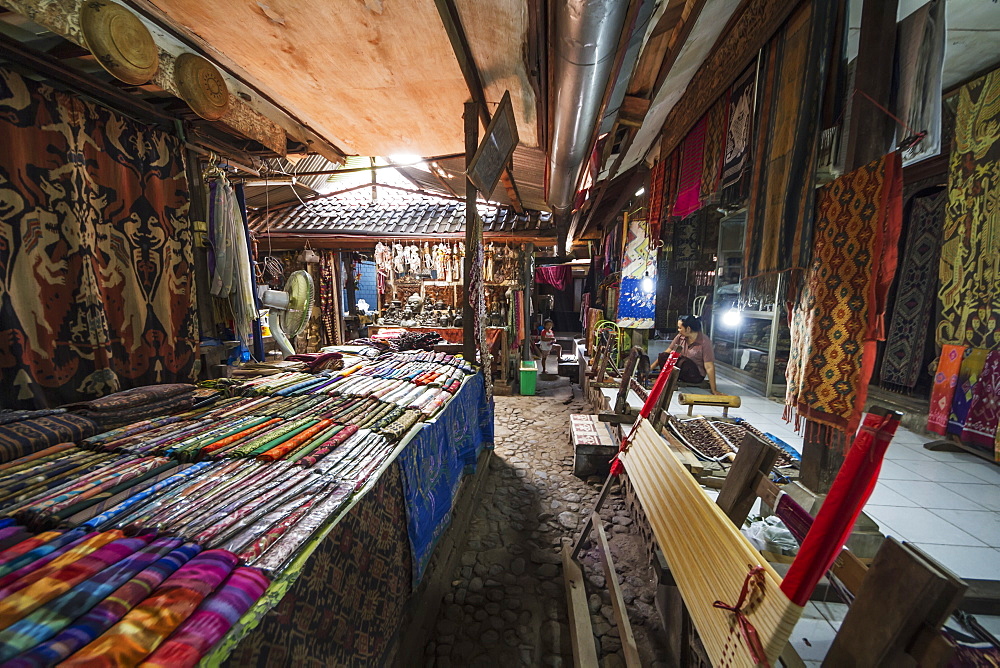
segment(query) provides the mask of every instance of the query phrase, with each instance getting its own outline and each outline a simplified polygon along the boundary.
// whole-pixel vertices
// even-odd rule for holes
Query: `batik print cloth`
[[[654,326],[655,310],[655,283],[656,277],[655,248],[651,245],[647,222],[644,218],[637,216],[627,219],[627,233],[622,266],[621,288],[618,301],[617,323],[620,327],[633,328],[650,328]]]
[[[1000,261],[1000,209],[997,203],[1000,196],[1000,69],[963,86],[959,91],[954,140],[950,161],[948,192],[940,269],[940,296],[942,311],[937,336],[938,344],[953,344],[992,350],[1000,349]]]
[[[887,387],[912,389],[916,384],[923,366],[925,344],[932,314],[934,310],[940,243],[940,234],[947,194],[942,191],[925,197],[914,197],[909,206],[909,226],[899,269],[895,300],[888,330],[881,371],[881,380]]]
[[[992,455],[995,461],[1000,461],[1000,453],[995,447],[1000,419],[1000,351],[990,351],[987,356],[984,366],[972,391],[972,397],[963,430],[960,437],[962,441]]]
[[[481,374],[476,374],[467,381],[440,415],[425,424],[412,440],[403,448],[398,457],[406,506],[409,540],[412,552],[413,587],[420,582],[438,541],[449,525],[456,492],[465,474],[474,472],[479,453],[493,443],[493,420],[492,407],[487,404],[484,385]]]
[[[950,412],[948,418],[947,433],[956,435],[960,435],[963,431],[972,402],[974,389],[984,368],[988,351],[981,349],[971,348],[966,350],[960,369]]]
[[[895,271],[898,239],[901,225],[901,168],[898,154],[890,154],[838,179],[821,189],[818,200],[813,261],[792,319],[790,357],[786,371],[788,418],[793,414],[850,433],[854,432],[860,419],[875,361],[875,342],[884,338],[883,316],[886,296]]]
[[[96,105],[0,68],[0,147],[20,146],[22,150],[0,150],[0,200],[7,203],[0,226],[0,334],[7,343],[6,354],[0,357],[0,405],[11,408],[41,408],[94,397],[124,388],[190,379],[197,343],[192,238],[188,216],[188,196],[181,143],[175,136],[136,122]]]
[[[965,355],[965,348],[961,346],[945,345],[942,350],[934,380],[930,401],[927,427],[929,431],[942,435],[946,434],[946,430],[950,412],[958,382],[958,375]]]

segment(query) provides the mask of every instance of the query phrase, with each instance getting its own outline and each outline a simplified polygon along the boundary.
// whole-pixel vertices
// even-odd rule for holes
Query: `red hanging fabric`
[[[882,416],[869,413],[865,417],[861,427],[830,490],[780,588],[795,605],[803,606],[807,603],[819,580],[832,566],[849,536],[857,518],[874,489],[885,453],[899,423],[898,414]]]

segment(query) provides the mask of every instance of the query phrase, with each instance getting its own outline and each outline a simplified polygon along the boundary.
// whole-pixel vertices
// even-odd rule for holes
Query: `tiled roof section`
[[[335,234],[377,236],[431,236],[463,233],[465,229],[465,203],[456,199],[434,196],[380,184],[377,189],[377,200],[371,201],[371,186],[360,187],[328,197],[322,197],[297,205],[266,212],[259,210],[250,214],[250,225],[254,232]],[[533,211],[518,215],[511,207],[481,203],[478,208],[484,223],[484,232],[494,234],[536,236],[555,236],[555,226],[550,213]]]

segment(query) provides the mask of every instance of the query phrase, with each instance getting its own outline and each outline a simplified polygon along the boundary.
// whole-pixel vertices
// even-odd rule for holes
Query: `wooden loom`
[[[733,614],[714,605],[715,598],[740,608],[715,592],[739,582],[745,571],[738,564],[764,566],[762,558],[737,531],[758,496],[774,509],[782,491],[767,478],[778,451],[752,434],[747,434],[716,504],[680,468],[679,459],[644,421],[638,425],[634,442],[622,457],[669,567],[669,575],[684,601],[666,623],[668,640],[684,642],[691,621],[712,665],[756,665],[738,629],[734,655],[731,639]],[[938,631],[964,594],[967,585],[914,546],[888,538],[869,567],[844,547],[830,570],[853,601],[825,658],[824,666],[857,665],[912,665],[945,666],[953,649]],[[760,639],[768,664],[778,655],[786,666],[803,665],[786,640],[800,611],[780,590],[781,578],[769,567],[759,571],[763,597],[759,606],[741,606]],[[674,646],[674,659],[685,655]],[[729,613],[730,619],[719,618],[718,613]],[[674,530],[664,535],[666,526]]]
[[[653,426],[645,420],[639,424],[630,447],[620,457],[646,511],[655,537],[666,558],[689,613],[713,665],[720,666],[755,666],[774,663],[784,649],[803,608],[791,602],[780,589],[781,578],[719,507],[711,501],[680,461],[664,444]]]

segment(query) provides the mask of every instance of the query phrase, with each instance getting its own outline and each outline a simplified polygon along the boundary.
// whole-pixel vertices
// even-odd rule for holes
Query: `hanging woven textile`
[[[887,388],[912,389],[916,384],[923,365],[925,344],[932,313],[935,307],[936,269],[939,260],[940,238],[946,194],[943,190],[933,194],[915,198],[910,202],[906,240],[898,272],[899,276],[891,319],[889,325],[881,372],[881,381]]]
[[[927,429],[932,432],[945,435],[949,416],[958,381],[958,375],[966,349],[961,346],[945,345],[942,349],[935,376],[930,400]]]
[[[654,242],[660,238],[660,225],[664,207],[665,180],[667,171],[667,161],[661,160],[654,165],[650,173],[650,181],[648,205],[648,223],[650,239]]]
[[[7,408],[37,408],[100,396],[126,387],[190,380],[197,342],[192,237],[188,215],[189,200],[181,144],[175,137],[0,67],[0,105],[5,110],[0,120],[0,164],[4,193],[0,231],[5,249],[0,267],[0,331],[4,332],[6,354],[0,360],[0,404]]]
[[[746,198],[749,188],[749,174],[751,161],[757,67],[756,60],[745,70],[736,81],[731,90],[729,100],[729,118],[727,122],[726,140],[722,158],[722,168],[720,182],[721,198],[723,205],[740,205]]]
[[[727,127],[729,112],[729,97],[728,93],[719,98],[709,109],[706,113],[706,124],[705,143],[701,181],[700,201],[703,206],[712,202],[718,202],[717,194],[719,187],[722,164],[727,137]]]
[[[835,32],[832,28],[833,3],[803,3],[788,20],[780,35],[772,40],[767,49],[766,81],[762,85],[762,106],[757,144],[764,153],[758,158],[747,208],[746,259],[746,276],[752,277],[765,273],[803,267],[807,263],[811,239],[815,185],[813,177],[816,162],[815,139],[819,102],[830,43]],[[753,290],[752,281],[744,281],[744,290]]]
[[[904,122],[909,129],[899,128],[896,142],[902,142],[911,133],[926,133],[921,141],[901,151],[903,165],[908,166],[940,153],[942,130],[942,80],[946,36],[945,17],[945,0],[931,0],[914,11],[898,23],[896,41],[897,83],[893,114]]]
[[[787,368],[786,417],[806,418],[849,434],[854,432],[860,419],[875,361],[875,341],[884,339],[883,316],[887,292],[894,276],[901,219],[901,194],[902,178],[899,154],[894,153],[876,160],[838,179],[821,189],[818,196],[813,260],[801,295],[792,315],[790,356]]]
[[[708,120],[707,115],[701,117],[682,142],[680,149],[680,158],[677,194],[673,212],[675,216],[683,218],[696,211],[700,208],[701,185],[702,172],[704,165],[705,141]]]
[[[253,322],[258,316],[254,294],[255,282],[252,274],[250,252],[247,243],[247,232],[235,191],[226,177],[220,174],[210,182],[210,232],[213,240],[214,266],[210,290],[212,295],[227,302],[233,315],[234,333],[245,344],[249,346],[252,339]]]
[[[337,254],[331,251],[322,251],[320,269],[321,279],[319,285],[319,305],[321,313],[322,332],[322,340],[325,345],[338,345],[342,343],[342,333],[340,329],[340,297],[339,282],[337,278]]]
[[[984,349],[968,348],[965,352],[959,371],[953,399],[946,430],[948,434],[960,435],[964,429],[973,398],[973,391],[985,366],[988,352]]]
[[[992,350],[1000,349],[1000,255],[996,248],[1000,239],[1000,210],[996,200],[1000,187],[1000,70],[996,70],[960,88],[958,95],[954,142],[950,158],[948,199],[941,252],[939,297],[942,305],[941,318],[937,332],[937,343],[961,345]]]

